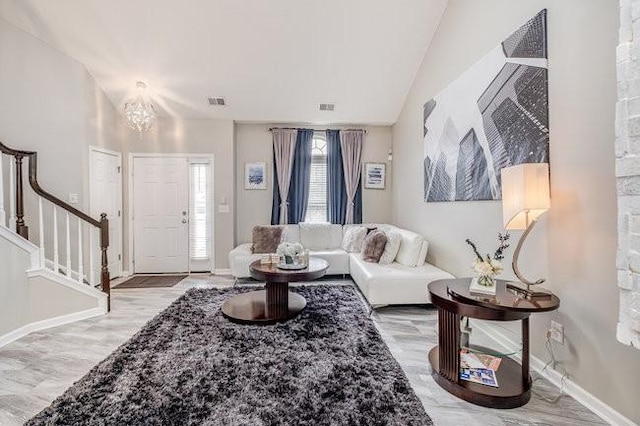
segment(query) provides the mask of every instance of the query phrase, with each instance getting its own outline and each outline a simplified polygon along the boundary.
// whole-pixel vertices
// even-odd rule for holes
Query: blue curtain
[[[339,130],[333,130],[329,129],[326,131],[327,149],[327,217],[329,222],[336,224],[344,224],[346,218],[347,196],[345,184],[340,141]],[[362,182],[361,179],[355,196],[354,223],[362,223]]]
[[[288,197],[289,206],[288,211],[288,224],[296,224],[304,220],[306,214],[309,192],[311,165],[311,147],[313,135],[313,130],[307,129],[298,129],[292,174]],[[279,187],[276,181],[273,182],[273,201],[272,206],[271,225],[279,225],[280,213],[279,207],[281,202]],[[277,174],[275,158],[274,156],[274,179]]]
[[[345,220],[347,198],[345,185],[339,134],[339,130],[326,129],[327,153],[327,218],[330,223],[337,224],[344,224]]]
[[[312,140],[314,131],[310,129],[298,129],[292,174],[289,193],[289,211],[288,224],[295,224],[304,221],[306,213],[309,195],[312,153]]]

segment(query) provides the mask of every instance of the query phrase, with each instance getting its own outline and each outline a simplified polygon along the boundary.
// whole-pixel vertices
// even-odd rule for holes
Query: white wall
[[[234,175],[234,123],[229,120],[203,119],[182,119],[160,118],[150,133],[144,134],[141,141],[137,133],[128,129],[124,129],[125,144],[124,169],[128,171],[128,161],[129,153],[194,154],[214,154],[214,221],[215,255],[216,269],[228,269],[228,253],[234,246],[235,210],[233,203],[235,190]],[[124,269],[128,269],[130,257],[128,244],[129,232],[128,182],[129,173],[124,174],[124,239],[125,243],[124,254]],[[224,198],[231,209],[226,213],[219,212],[218,208]]]
[[[30,318],[29,305],[29,289],[27,277],[25,271],[30,268],[31,264],[30,254],[20,247],[10,242],[2,236],[2,229],[0,232],[0,337],[23,326],[28,323]]]
[[[283,124],[274,125],[258,124],[236,124],[235,146],[236,154],[237,210],[236,243],[250,242],[252,229],[255,225],[269,224],[271,219],[272,197],[272,191],[274,179],[273,170],[273,153],[271,132],[267,129],[271,127],[297,127],[323,130],[328,127],[337,129],[362,128],[367,130],[363,150],[362,164],[369,162],[380,162],[387,163],[387,181],[385,190],[363,189],[363,223],[388,223],[391,217],[392,169],[392,163],[387,161],[388,151],[392,146],[391,130],[390,126],[364,126],[358,125],[336,126],[318,126]],[[267,162],[267,190],[244,190],[244,164],[251,162]]]
[[[543,342],[549,320],[555,317],[565,326],[566,344],[555,346],[559,360],[575,382],[600,399],[633,420],[640,421],[640,405],[636,402],[640,391],[640,359],[636,351],[615,341],[618,304],[615,261],[616,245],[616,193],[614,167],[614,117],[616,94],[616,49],[618,29],[618,3],[611,0],[528,0],[524,1],[502,0],[450,0],[437,33],[426,55],[393,130],[394,150],[394,217],[398,225],[419,231],[431,241],[429,260],[458,276],[470,276],[469,264],[473,257],[463,240],[473,238],[486,250],[494,250],[496,233],[501,229],[501,202],[470,202],[426,203],[422,202],[422,105],[512,32],[542,9],[548,8],[550,115],[550,145],[552,208],[531,234],[521,255],[523,274],[533,277],[548,277],[548,285],[561,299],[561,309],[556,313],[535,316],[532,321],[533,354],[544,360],[548,359]]]
[[[0,140],[8,146],[38,152],[39,177],[43,186],[55,195],[66,200],[70,192],[80,194],[80,207],[88,208],[88,187],[83,186],[84,177],[88,176],[88,145],[95,145],[116,150],[121,150],[120,142],[116,136],[116,111],[82,64],[77,62],[45,43],[0,19]]]

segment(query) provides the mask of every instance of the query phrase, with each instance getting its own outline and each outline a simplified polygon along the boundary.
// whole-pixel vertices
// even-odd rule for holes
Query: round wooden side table
[[[226,300],[221,309],[224,316],[234,322],[245,324],[270,324],[287,320],[294,317],[305,308],[306,304],[304,297],[296,293],[289,291],[289,282],[311,281],[324,276],[329,265],[327,261],[319,258],[310,257],[308,267],[298,270],[286,270],[280,269],[274,264],[263,264],[258,260],[253,262],[250,266],[251,277],[257,280],[266,281],[266,290],[243,293]]]
[[[530,347],[529,328],[529,316],[533,313],[551,311],[559,308],[560,300],[550,292],[548,297],[528,299],[522,298],[507,287],[507,281],[497,280],[495,296],[469,292],[470,278],[437,280],[429,284],[428,288],[432,303],[438,308],[438,345],[429,351],[429,360],[434,380],[447,391],[471,403],[492,408],[514,408],[524,405],[530,400],[532,383],[529,370]],[[460,379],[460,361],[461,341],[460,323],[463,317],[487,320],[507,321],[520,320],[522,324],[522,364],[509,357],[504,357],[498,369],[495,373],[499,387],[494,387]],[[490,354],[495,351],[479,346],[472,346],[471,349]]]

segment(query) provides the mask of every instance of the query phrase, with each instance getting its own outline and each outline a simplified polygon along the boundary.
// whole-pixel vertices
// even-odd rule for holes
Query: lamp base
[[[552,298],[552,294],[548,292],[531,290],[529,285],[521,282],[510,282],[506,284],[507,291],[508,291],[522,298],[531,300],[535,299],[539,300],[550,299]]]

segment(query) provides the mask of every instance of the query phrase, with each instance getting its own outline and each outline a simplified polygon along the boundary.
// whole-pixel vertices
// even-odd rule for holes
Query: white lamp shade
[[[549,182],[549,163],[525,163],[501,169],[503,221],[506,230],[525,229],[550,207]]]

